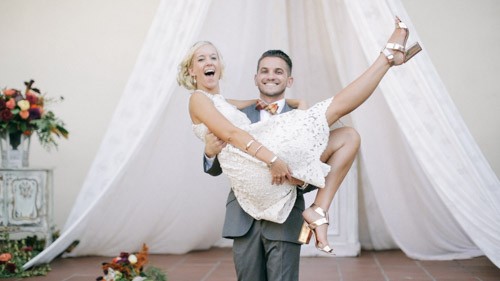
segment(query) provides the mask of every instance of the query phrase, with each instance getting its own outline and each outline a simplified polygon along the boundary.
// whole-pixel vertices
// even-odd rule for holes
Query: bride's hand
[[[287,180],[291,180],[292,176],[291,177],[291,172],[288,166],[284,161],[279,158],[271,165],[270,170],[272,177],[272,184],[280,185],[284,183]]]

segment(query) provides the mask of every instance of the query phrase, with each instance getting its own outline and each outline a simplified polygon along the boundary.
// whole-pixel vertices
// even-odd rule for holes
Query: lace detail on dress
[[[264,122],[260,122],[252,124],[250,129],[252,134],[269,149],[274,152],[290,166],[294,177],[321,188],[324,187],[326,174],[330,171],[330,166],[320,161],[320,157],[327,145],[330,131],[326,118],[325,113],[333,98],[330,98],[314,105],[314,106],[307,110],[293,110],[273,117]]]
[[[250,133],[253,137],[275,153],[289,165],[294,177],[319,187],[324,187],[324,178],[331,168],[320,161],[320,157],[327,145],[329,134],[329,128],[325,115],[326,109],[331,102],[332,98],[319,103],[307,110],[295,110],[274,116],[263,122],[251,123],[247,116],[228,103],[221,95],[213,95],[205,93],[214,103],[215,107],[236,126]],[[288,184],[278,185],[271,185],[271,173],[265,163],[230,145],[226,145],[218,156],[223,171],[229,178],[235,195],[243,210],[253,217],[258,220],[262,219],[280,223],[285,221],[294,205],[297,193],[296,186]],[[194,133],[203,141],[208,130],[204,124],[193,125]]]

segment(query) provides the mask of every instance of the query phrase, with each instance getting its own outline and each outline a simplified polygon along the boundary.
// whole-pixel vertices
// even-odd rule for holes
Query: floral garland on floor
[[[143,268],[148,261],[148,247],[144,243],[141,252],[131,254],[124,252],[120,253],[120,255],[116,257],[109,263],[103,263],[102,268],[105,275],[104,276],[100,276],[95,280],[100,281],[167,281],[166,275],[158,268],[154,267]]]
[[[44,249],[45,240],[39,240],[36,236],[32,236],[19,240],[10,240],[8,231],[2,230],[0,238],[0,278],[26,277],[39,276],[45,276],[51,269],[48,264],[44,264],[31,268],[28,270],[23,270],[22,266]]]

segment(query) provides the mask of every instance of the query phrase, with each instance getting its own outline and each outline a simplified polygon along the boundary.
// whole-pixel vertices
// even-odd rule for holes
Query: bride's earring
[[[195,87],[197,84],[196,77],[194,76],[192,76],[192,82]]]

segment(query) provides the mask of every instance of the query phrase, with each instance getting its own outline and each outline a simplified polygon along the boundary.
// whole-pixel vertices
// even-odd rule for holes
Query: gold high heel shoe
[[[396,43],[389,42],[381,52],[384,54],[389,62],[390,66],[394,66],[394,53],[390,50],[402,52],[404,55],[402,65],[408,61],[419,52],[423,49],[418,42],[414,43],[412,46],[407,49],[405,48],[407,40],[409,36],[409,30],[405,23],[401,21],[397,16],[396,18],[396,29],[405,29],[406,33],[403,45]]]
[[[334,255],[333,250],[329,245],[321,245],[321,242],[319,242],[317,234],[315,230],[318,226],[325,224],[328,225],[329,223],[328,214],[320,207],[313,203],[310,208],[311,208],[317,213],[321,216],[321,218],[309,224],[305,219],[303,226],[299,235],[298,242],[304,244],[309,244],[312,234],[314,234],[316,242],[315,246],[319,250],[329,254]]]

